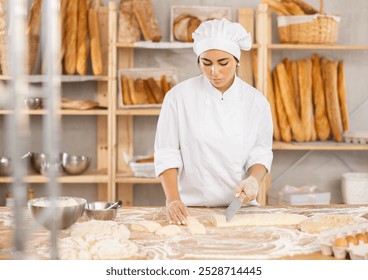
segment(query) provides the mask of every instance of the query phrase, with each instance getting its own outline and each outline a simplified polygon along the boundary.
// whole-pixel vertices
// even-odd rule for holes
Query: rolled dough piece
[[[164,226],[155,231],[155,234],[161,236],[171,236],[176,235],[181,233],[181,230],[179,226],[175,225],[166,225],[168,226]]]
[[[147,232],[154,232],[160,228],[161,228],[161,225],[155,221],[143,220],[135,223],[131,224],[130,228],[132,231]]]
[[[115,236],[124,239],[129,239],[130,235],[130,231],[126,226],[122,224],[118,224],[117,222],[113,221],[91,220],[87,222],[74,224],[71,228],[71,236],[84,237],[88,235],[93,235],[97,238],[103,236]]]
[[[345,225],[363,222],[367,221],[367,220],[361,217],[356,217],[349,215],[325,215],[323,216],[318,216],[309,218],[300,223],[299,227],[302,232],[310,233],[313,234],[317,234],[324,230]]]
[[[245,226],[268,226],[283,225],[281,226],[297,225],[301,222],[308,218],[306,216],[297,214],[273,213],[268,213],[264,214],[249,214],[238,216],[240,215],[236,216],[228,223],[225,215],[212,215],[211,220],[212,224],[216,227],[222,227]]]
[[[201,223],[194,217],[191,217],[191,216],[187,219],[186,224],[187,222],[187,228],[189,232],[190,233],[196,235],[204,235],[206,234],[206,230],[205,226]]]

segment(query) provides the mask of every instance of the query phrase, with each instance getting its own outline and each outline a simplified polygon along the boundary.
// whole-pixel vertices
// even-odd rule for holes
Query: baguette
[[[144,83],[143,79],[139,78],[136,78],[134,82],[134,93],[131,97],[133,104],[138,105],[144,104],[148,103],[148,99],[147,95],[145,91]]]
[[[298,77],[300,94],[301,100],[301,118],[304,130],[305,136],[305,141],[311,141],[313,125],[313,104],[312,97],[311,64],[310,60],[297,60],[298,70]]]
[[[306,14],[315,14],[319,12],[316,8],[312,6],[301,0],[288,0],[292,2],[293,2],[299,6],[305,13]]]
[[[327,114],[325,93],[323,85],[319,56],[316,54],[312,54],[312,91],[314,103],[315,125],[318,138],[322,141],[326,141],[330,134],[330,128],[328,119]]]
[[[169,91],[170,87],[170,86],[167,80],[166,75],[162,75],[161,78],[160,83],[161,81],[161,87],[164,94],[165,94]]]
[[[77,51],[77,28],[78,20],[77,22],[78,16],[78,1],[73,1],[69,0],[67,4],[66,11],[65,34],[65,47],[64,66],[66,74],[73,75],[76,69]]]
[[[276,106],[275,95],[272,81],[272,77],[270,69],[268,69],[267,76],[267,81],[268,85],[267,90],[267,97],[268,101],[270,104],[271,111],[273,124],[273,134],[274,140],[279,141],[281,141],[281,137],[280,130],[278,122]]]
[[[305,13],[301,7],[295,3],[289,0],[281,0],[282,3],[290,14],[293,15],[305,15]]]
[[[60,9],[60,17],[61,35],[61,39],[60,37],[61,42],[60,49],[61,52],[60,57],[60,61],[63,61],[65,54],[65,42],[66,30],[65,26],[66,18],[66,12],[69,0],[61,0]]]
[[[281,95],[280,88],[277,75],[277,71],[275,69],[272,74],[274,87],[276,108],[278,119],[281,137],[281,139],[285,142],[290,143],[291,141],[291,131],[288,119],[285,110]]]
[[[282,3],[276,0],[263,0],[263,2],[269,5],[269,6],[276,14],[281,15],[291,15],[290,13]]]
[[[326,96],[327,112],[330,124],[331,131],[334,138],[337,142],[342,142],[342,133],[343,127],[341,121],[341,114],[339,102],[338,98],[337,79],[337,62],[331,62],[326,59],[322,59],[322,66],[324,85]]]
[[[300,95],[299,85],[298,76],[298,70],[297,63],[296,61],[292,61],[291,64],[291,70],[293,90],[296,108],[298,113],[299,117],[301,116],[301,112]]]
[[[134,80],[131,78],[127,78],[128,88],[129,93],[129,97],[131,101],[131,104],[135,104],[134,101],[135,101],[134,97],[135,99],[135,93]]]
[[[129,91],[128,80],[126,76],[124,75],[122,75],[121,78],[121,82],[122,96],[123,104],[126,105],[132,105],[132,101],[131,100]]]
[[[151,0],[141,0],[137,1],[133,1],[134,13],[136,17],[143,35],[144,39],[148,41],[159,42],[162,37],[154,10],[153,5]]]
[[[100,38],[99,23],[97,13],[98,12],[94,9],[89,9],[88,19],[90,36],[91,59],[92,66],[92,70],[94,75],[101,75],[103,71],[102,58],[101,48],[100,43]]]
[[[146,80],[145,78],[144,83],[145,92],[147,96],[147,101],[149,104],[153,104],[157,103],[155,98],[148,84],[147,79]]]
[[[141,33],[138,22],[134,14],[133,5],[133,0],[121,0],[120,5],[119,22],[119,26],[118,41],[121,42],[131,43],[134,42],[139,41],[141,36]]]
[[[147,82],[149,86],[150,90],[153,94],[157,103],[162,103],[164,98],[164,94],[162,90],[158,85],[156,81],[151,77],[147,79]]]
[[[28,73],[30,74],[34,73],[35,74],[37,73],[37,69],[35,69],[37,56],[39,51],[40,41],[41,26],[42,6],[42,0],[35,0],[32,4],[30,11],[30,15],[27,28],[28,46]]]
[[[88,31],[88,0],[79,0],[78,19],[77,45],[77,57],[76,70],[79,75],[85,75],[87,71],[87,63],[89,47],[88,46],[88,39],[87,35]]]
[[[344,63],[343,61],[339,61],[338,66],[338,94],[340,103],[341,113],[343,125],[343,130],[348,132],[349,128],[349,118],[347,102],[346,84],[345,79],[344,67]]]
[[[278,80],[278,84],[282,100],[285,110],[291,129],[294,139],[298,142],[304,141],[305,137],[302,123],[298,114],[296,108],[292,93],[289,85],[290,85],[289,79],[284,65],[283,63],[279,63],[276,67],[276,69]]]

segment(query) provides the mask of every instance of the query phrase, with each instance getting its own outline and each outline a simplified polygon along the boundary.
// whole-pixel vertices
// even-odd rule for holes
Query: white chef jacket
[[[273,157],[272,144],[273,127],[269,103],[265,97],[257,90],[236,76],[233,83],[229,89],[223,93],[216,89],[203,74],[180,83],[171,89],[165,96],[158,122],[155,141],[155,172],[157,177],[164,171],[171,168],[178,168],[178,186],[182,202],[189,206],[217,206],[228,205],[234,197],[234,191],[239,182],[246,177],[246,172],[253,164],[261,164],[270,170]]]

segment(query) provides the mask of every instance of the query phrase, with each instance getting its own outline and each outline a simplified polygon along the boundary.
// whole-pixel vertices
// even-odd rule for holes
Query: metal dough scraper
[[[241,208],[243,204],[242,201],[239,200],[239,198],[234,198],[228,207],[225,212],[226,219],[229,223],[231,220],[235,215],[237,211]]]

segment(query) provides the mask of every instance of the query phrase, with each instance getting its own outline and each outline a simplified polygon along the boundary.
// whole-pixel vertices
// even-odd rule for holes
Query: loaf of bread
[[[304,12],[306,14],[315,14],[319,12],[316,8],[301,0],[288,0],[288,2],[293,2],[299,6]]]
[[[140,40],[141,34],[141,33],[138,22],[134,13],[133,6],[133,0],[122,0],[120,1],[119,18],[119,25],[118,38],[118,42],[123,42],[130,43],[135,42]]]
[[[126,105],[132,105],[132,101],[131,100],[129,91],[128,80],[126,76],[125,75],[121,75],[121,82],[122,96],[123,104]]]
[[[267,90],[267,98],[270,105],[272,117],[273,125],[273,136],[274,140],[279,141],[281,141],[281,137],[278,120],[277,115],[276,105],[274,89],[273,85],[271,72],[269,68],[267,74],[267,85],[268,83]]]
[[[347,101],[346,84],[345,78],[344,63],[343,61],[339,61],[338,64],[338,93],[341,111],[342,120],[343,126],[343,130],[348,132],[349,128],[349,117]]]
[[[301,112],[300,95],[299,85],[298,76],[298,70],[297,63],[296,61],[292,61],[291,64],[291,72],[292,77],[293,91],[295,102],[296,108],[299,116],[301,116]]]
[[[330,132],[330,128],[328,119],[327,115],[326,100],[321,71],[320,60],[318,54],[312,54],[312,89],[314,105],[314,111],[316,132],[318,137],[321,141],[325,141],[329,138]]]
[[[310,60],[306,59],[306,60],[297,60],[298,70],[298,76],[299,86],[301,101],[301,118],[304,130],[305,141],[311,141],[314,118],[313,115],[313,111],[312,88],[312,72],[311,74],[312,66]]]
[[[68,3],[71,0],[61,0],[60,9],[60,15],[61,33],[61,39],[60,37],[61,43],[60,48],[61,50],[60,61],[63,61],[65,54],[65,45],[66,37],[65,39],[66,33],[66,19]]]
[[[151,90],[148,84],[147,79],[144,79],[144,84],[145,92],[147,96],[147,101],[149,104],[153,104],[157,103],[153,94],[151,91]]]
[[[92,70],[94,75],[101,75],[103,72],[102,55],[100,42],[100,38],[99,23],[97,13],[98,12],[94,9],[89,9],[88,20],[89,25],[90,45],[91,58]]]
[[[305,15],[305,13],[301,7],[297,4],[289,0],[281,0],[282,3],[290,14],[293,15]]]
[[[69,0],[67,4],[66,11],[65,34],[65,48],[64,65],[65,73],[70,75],[74,74],[76,69],[77,55],[77,39],[78,17],[78,1],[73,1]]]
[[[201,23],[201,20],[198,18],[189,14],[180,14],[175,20],[173,24],[173,28],[174,38],[179,41],[184,42],[193,42],[192,34],[198,27]]]
[[[135,101],[135,94],[134,79],[132,78],[127,78],[128,86],[129,93],[129,97],[131,101],[131,104],[136,104],[134,103]]]
[[[139,78],[138,78],[134,80],[134,94],[130,94],[132,95],[130,96],[133,104],[137,105],[144,104],[148,103],[148,98],[145,90],[144,83],[143,79]]]
[[[289,78],[283,63],[279,63],[276,67],[277,76],[278,80],[278,84],[282,100],[285,110],[289,124],[290,125],[293,137],[298,143],[304,141],[305,137],[302,123],[296,109],[295,103],[293,98],[293,94],[290,88]]]
[[[291,90],[295,105],[299,118],[300,116],[300,99],[298,87],[298,83],[295,88],[294,85],[294,80],[293,67],[292,69],[293,62],[291,61],[287,58],[286,57],[283,61],[288,77],[289,84],[290,90]],[[296,64],[296,62],[293,63]]]
[[[281,15],[291,15],[284,5],[280,2],[276,0],[263,0],[263,2],[269,5],[269,6],[276,14]]]
[[[167,80],[166,75],[162,75],[161,78],[160,83],[161,81],[161,88],[164,94],[165,94],[169,91],[170,87],[170,85]]]
[[[286,114],[280,90],[279,81],[277,76],[277,72],[275,69],[272,74],[274,87],[275,96],[276,108],[278,119],[279,126],[280,130],[281,138],[284,142],[290,143],[291,141],[291,131],[287,115]]]
[[[343,128],[341,120],[341,112],[339,102],[337,84],[337,62],[329,61],[324,58],[321,60],[322,66],[323,78],[326,97],[327,112],[329,120],[331,131],[334,138],[337,142],[341,142],[343,138],[342,139],[342,134]]]
[[[82,110],[88,110],[93,109],[99,106],[99,103],[94,101],[88,100],[79,100],[62,98],[61,103],[61,108],[63,109]]]
[[[77,45],[77,57],[76,70],[79,75],[85,75],[87,72],[87,65],[89,48],[88,45],[88,0],[79,0],[78,19]]]
[[[145,40],[155,42],[159,42],[162,37],[155,12],[154,11],[153,5],[151,0],[137,0],[133,1],[134,13],[136,17]]]
[[[157,83],[152,77],[151,77],[147,79],[147,82],[149,86],[150,90],[153,94],[155,98],[157,104],[158,103],[162,103],[164,98],[164,93],[161,88]]]
[[[35,69],[36,60],[38,55],[40,43],[41,27],[42,5],[42,0],[35,0],[32,4],[30,10],[30,14],[28,22],[27,30],[26,31],[28,39],[28,74],[38,74],[38,69]]]

